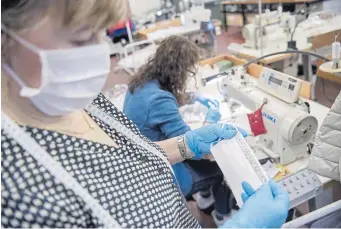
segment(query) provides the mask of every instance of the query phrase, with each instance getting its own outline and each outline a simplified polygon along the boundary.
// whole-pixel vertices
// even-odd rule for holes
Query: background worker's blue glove
[[[208,111],[206,115],[205,122],[213,124],[213,123],[217,123],[221,118],[221,115],[218,109],[208,109]]]
[[[196,94],[195,99],[195,101],[197,101],[202,104],[208,108],[214,108],[218,109],[219,107],[219,101],[214,99],[211,99],[203,97],[200,95]]]
[[[274,182],[275,181],[270,181],[269,183],[265,184],[258,189],[260,190],[254,191],[253,188],[248,184],[243,182],[242,186],[245,192],[246,193],[242,194],[243,201],[246,201],[243,206],[235,216],[230,220],[225,223],[221,228],[280,228],[284,224],[288,214],[289,206],[289,197],[287,192],[281,185]]]
[[[192,131],[187,132],[185,135],[185,139],[188,147],[194,154],[194,159],[201,159],[204,155],[211,154],[210,149],[211,145],[223,139],[230,139],[234,137],[237,132],[233,126],[226,124],[215,123],[217,124],[211,124]],[[243,129],[238,129],[242,134],[246,138],[247,134]]]

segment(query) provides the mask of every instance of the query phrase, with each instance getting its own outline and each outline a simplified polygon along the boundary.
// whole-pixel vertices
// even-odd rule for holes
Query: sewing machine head
[[[274,50],[285,50],[287,47],[287,38],[288,36],[284,29],[282,28],[277,24],[262,27],[262,40],[259,35],[259,31],[260,27],[257,25],[251,24],[247,24],[249,25],[245,25],[242,31],[242,34],[245,40],[245,42],[244,46],[250,48],[259,50],[261,46],[263,49]]]
[[[297,42],[297,47],[303,48],[307,46],[307,38],[302,31],[304,31],[300,28],[295,29],[296,25],[296,17],[288,12],[268,11],[260,15],[256,15],[252,22],[249,24],[245,25],[242,31],[242,34],[245,40],[244,47],[258,50],[262,47],[266,54],[268,52],[270,53],[276,51],[285,51],[288,47],[288,41],[291,41],[291,36],[294,30],[296,31],[292,39]],[[262,38],[260,37],[260,33],[262,34]]]
[[[309,106],[299,98],[299,94],[301,87],[301,81],[295,78],[270,69],[265,69],[263,73],[259,79],[254,79],[244,72],[235,72],[234,76],[230,73],[221,81],[220,90],[227,100],[232,101],[246,107],[252,111],[258,109],[264,104],[261,111],[262,115],[262,119],[266,130],[265,134],[259,135],[256,146],[261,149],[270,156],[275,159],[279,159],[281,164],[287,164],[300,158],[306,155],[307,151],[307,145],[312,140],[316,133],[318,124],[316,118],[309,114]]]

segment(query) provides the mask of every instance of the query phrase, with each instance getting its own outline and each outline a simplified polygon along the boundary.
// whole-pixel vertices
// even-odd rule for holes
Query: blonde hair
[[[45,17],[49,11],[51,11],[63,16],[62,22],[65,27],[75,27],[85,23],[84,22],[96,30],[106,28],[117,23],[128,16],[128,11],[129,9],[127,0],[9,0],[17,3],[8,4],[9,6],[2,10],[1,21],[5,26],[12,30],[19,30],[29,28],[37,23]],[[3,3],[2,6],[4,8]]]

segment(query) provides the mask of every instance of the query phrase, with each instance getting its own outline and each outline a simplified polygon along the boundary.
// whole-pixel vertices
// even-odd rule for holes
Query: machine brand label
[[[263,117],[264,117],[274,123],[276,123],[276,118],[275,118],[268,114],[264,112],[263,113]]]

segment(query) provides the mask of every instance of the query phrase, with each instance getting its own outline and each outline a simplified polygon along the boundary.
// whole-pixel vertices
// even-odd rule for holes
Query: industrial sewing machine
[[[264,68],[263,72],[259,78],[255,79],[247,74],[240,68],[234,69],[226,73],[227,75],[220,82],[220,91],[229,103],[233,104],[238,104],[244,106],[252,111],[258,109],[263,105],[261,110],[263,122],[267,132],[259,136],[255,146],[271,157],[278,160],[282,164],[287,164],[305,156],[307,152],[307,146],[313,139],[317,130],[318,124],[317,119],[309,114],[309,104],[301,100],[299,97],[301,86],[300,80],[285,74],[269,69]]]
[[[261,15],[256,15],[252,22],[252,23],[245,25],[242,31],[242,34],[245,40],[244,47],[259,50],[261,47],[264,51],[264,53],[269,53],[277,51],[282,51],[287,50],[288,46],[288,41],[291,41],[292,35],[294,31],[293,39],[296,43],[297,47],[307,47],[307,37],[302,33],[302,29],[298,27],[296,29],[296,18],[288,12],[282,12],[280,7],[277,11],[267,11]],[[258,31],[261,29],[262,27],[262,31]],[[259,34],[262,33],[262,36]]]

